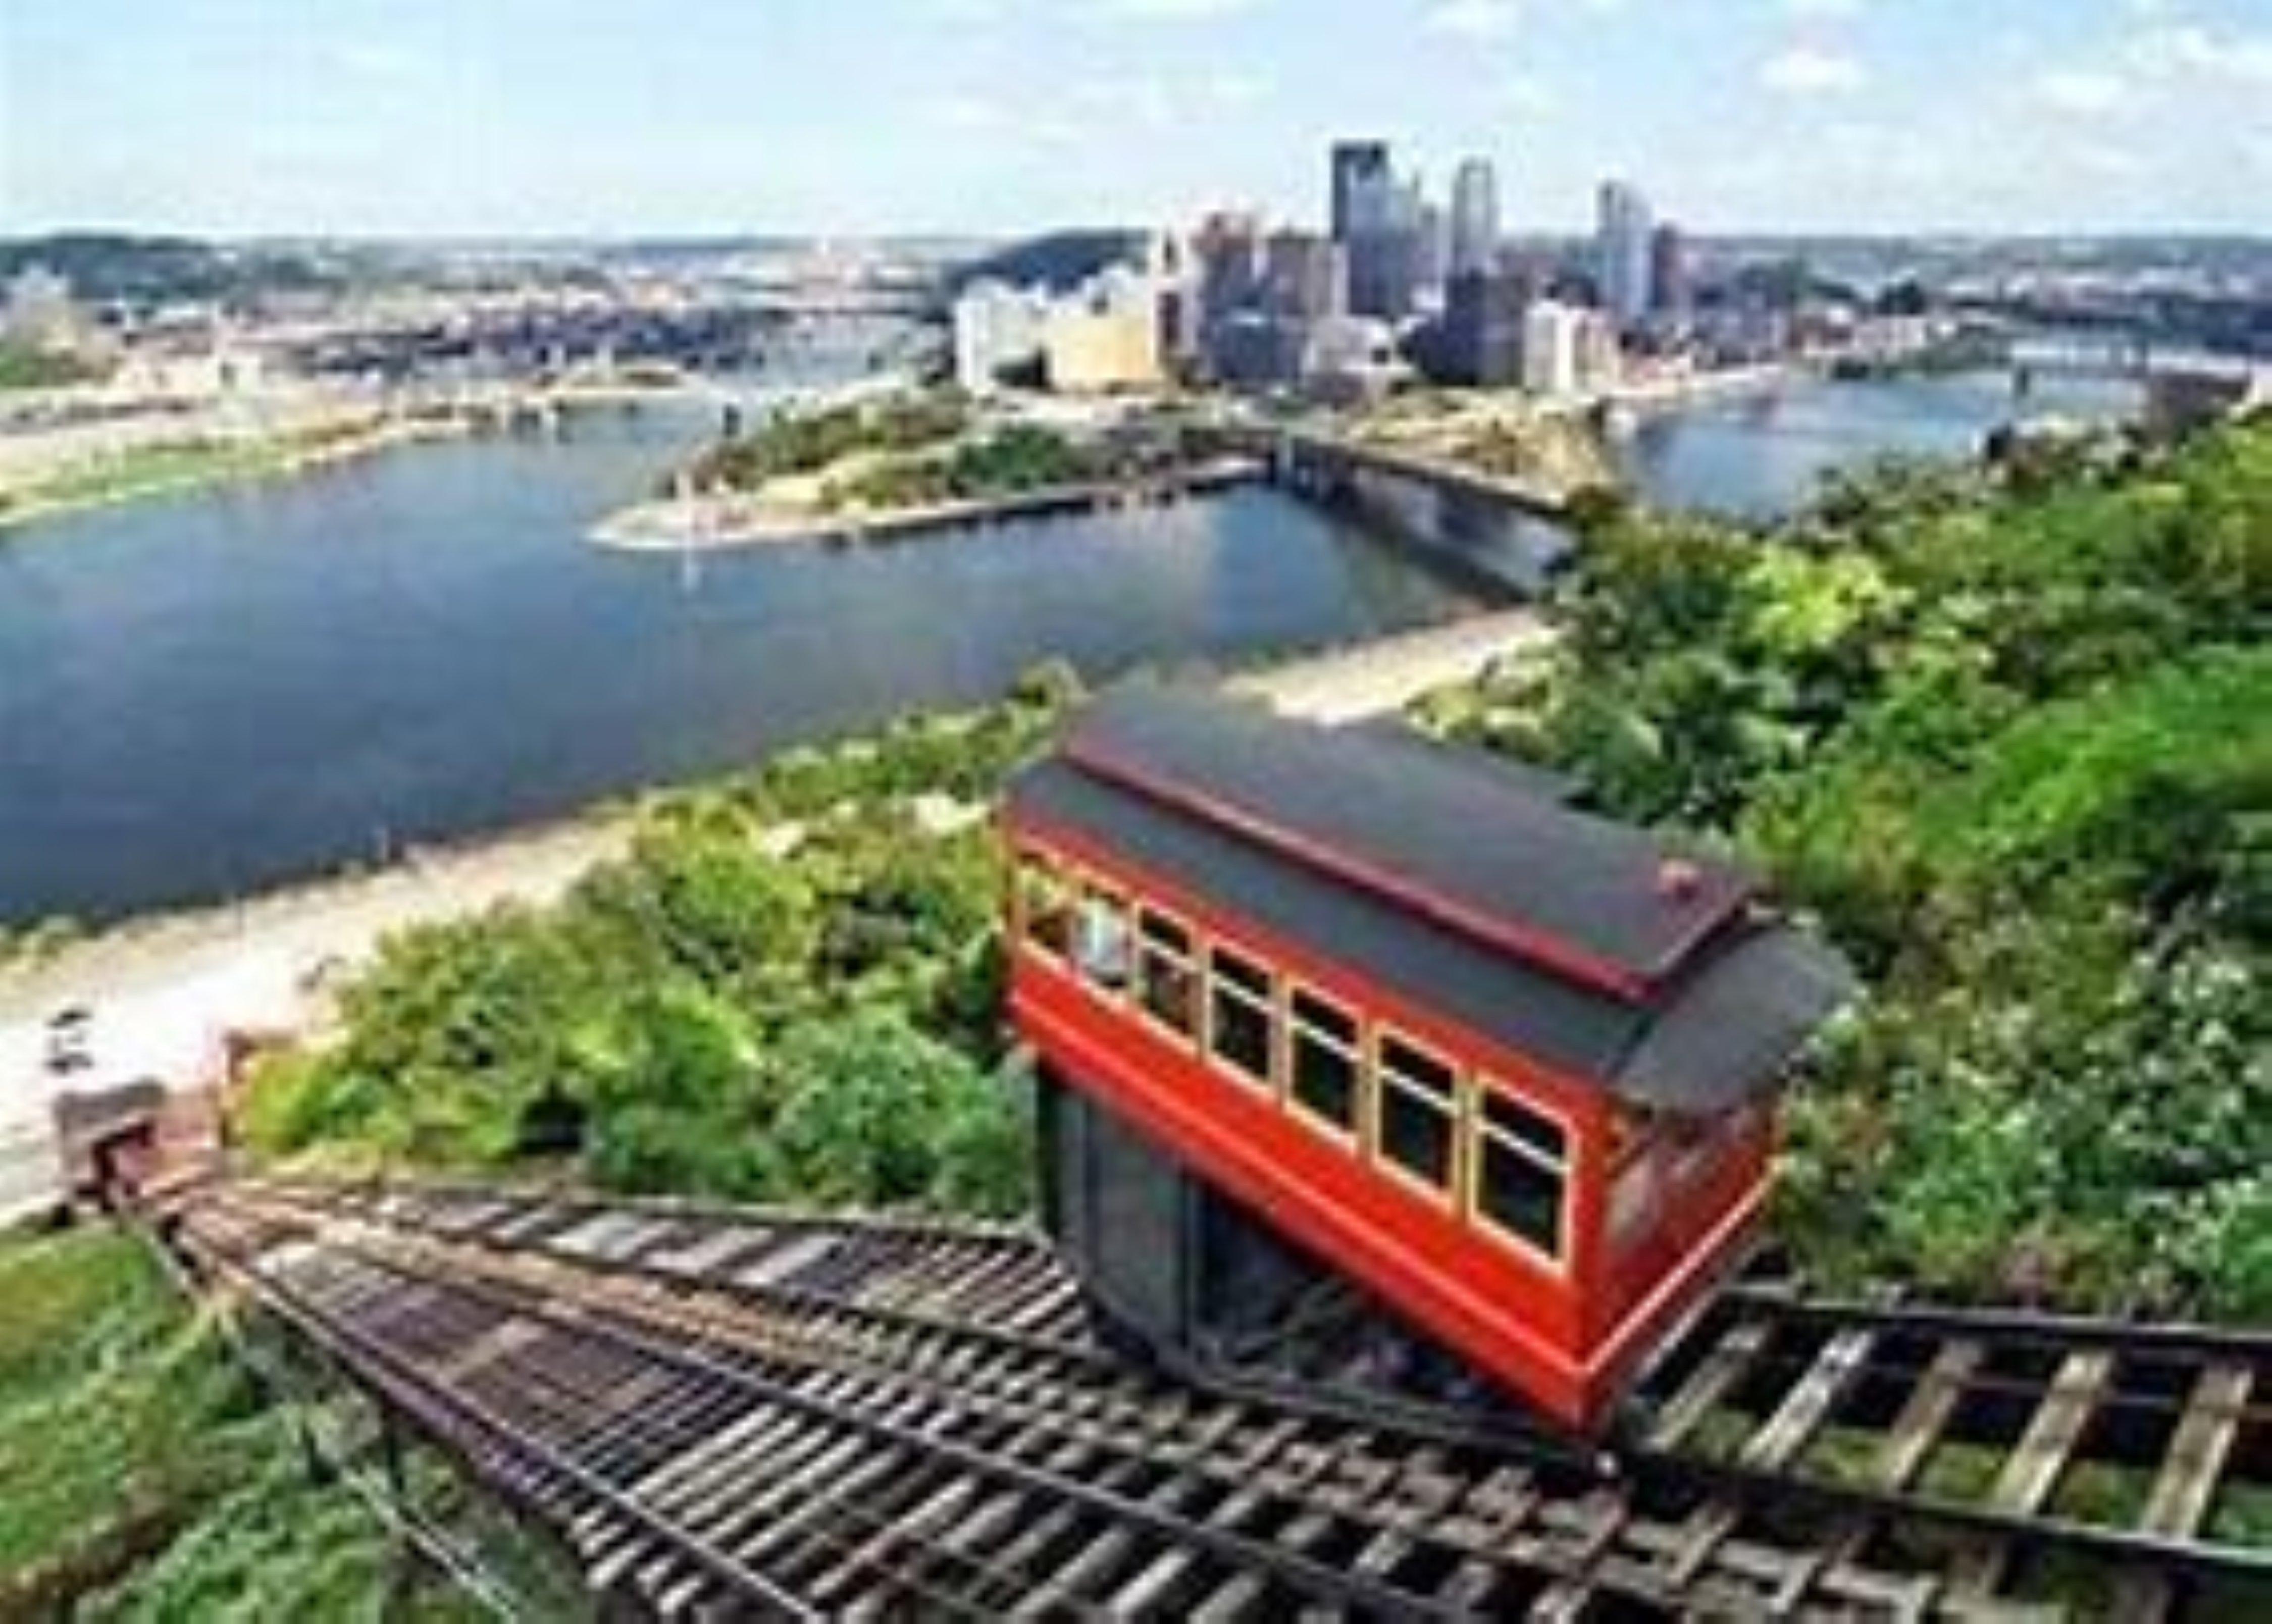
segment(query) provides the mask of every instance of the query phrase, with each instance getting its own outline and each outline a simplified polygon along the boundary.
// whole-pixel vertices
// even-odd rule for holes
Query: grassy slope
[[[110,1231],[83,1229],[56,1235],[0,1237],[0,1617],[334,1619],[377,1618],[387,1556],[383,1536],[344,1492],[311,1486],[281,1419],[259,1408],[207,1322],[184,1306],[139,1241]]]

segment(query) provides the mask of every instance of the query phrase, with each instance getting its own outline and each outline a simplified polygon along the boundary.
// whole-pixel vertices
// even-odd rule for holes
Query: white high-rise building
[[[1593,393],[1615,384],[1617,349],[1610,322],[1603,313],[1543,299],[1532,304],[1525,316],[1522,338],[1522,381],[1525,390],[1545,396],[1566,398]]]
[[[998,387],[1005,373],[1023,369],[1039,370],[1051,302],[1044,290],[1016,288],[997,280],[983,279],[970,285],[953,305],[953,317],[956,383],[972,394],[987,394]]]
[[[1620,328],[1633,328],[1646,320],[1651,309],[1653,216],[1647,197],[1631,183],[1614,180],[1603,183],[1599,191],[1596,245],[1597,272],[1603,308]]]
[[[1498,190],[1494,169],[1488,159],[1470,158],[1458,167],[1454,180],[1451,200],[1450,274],[1454,277],[1489,271],[1494,263],[1500,232]]]

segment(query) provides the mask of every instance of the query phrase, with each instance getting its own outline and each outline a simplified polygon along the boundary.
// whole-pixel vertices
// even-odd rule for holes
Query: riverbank
[[[467,431],[467,425],[450,420],[375,416],[365,421],[270,436],[201,437],[152,443],[100,458],[64,466],[11,488],[0,488],[0,532],[86,510],[190,492],[217,486],[288,478],[414,443],[455,436]]]
[[[233,978],[241,991],[267,995],[362,956],[390,931],[509,904],[540,904],[554,899],[591,868],[624,851],[632,820],[627,809],[602,807],[569,819],[451,846],[414,849],[400,863],[367,872],[323,877],[225,905],[131,918],[34,961],[0,967],[0,1071],[12,1057],[4,1037],[11,1024],[41,1018],[64,1003],[153,994],[186,981],[213,982],[218,992]]]
[[[833,510],[802,505],[767,506],[761,499],[735,495],[675,498],[638,504],[605,518],[587,533],[602,547],[632,552],[683,552],[789,544],[885,541],[1027,519],[1158,506],[1259,480],[1265,473],[1259,464],[1244,458],[1223,458],[1141,479],[1054,485],[998,496],[925,503],[897,509],[848,507]]]
[[[1542,652],[1553,642],[1554,629],[1535,610],[1517,609],[1465,616],[1453,622],[1289,660],[1231,678],[1226,685],[1235,691],[1264,700],[1283,713],[1336,726],[1394,714],[1431,692],[1477,680],[1491,671]]]
[[[204,1064],[222,1030],[296,1029],[320,1017],[331,987],[392,932],[511,905],[542,905],[560,898],[585,874],[628,851],[636,813],[617,804],[557,823],[449,848],[422,851],[389,869],[310,882],[232,904],[127,920],[34,962],[0,969],[0,1129],[43,1116],[49,1090],[44,1069],[44,1024],[56,1010],[78,1004],[94,1011],[93,1045],[104,1074],[168,1076]],[[1552,634],[1533,614],[1514,612],[1467,616],[1431,628],[1296,658],[1229,677],[1229,686],[1292,712],[1338,725],[1396,711],[1429,690],[1472,680],[1502,662],[1541,647]]]
[[[509,386],[467,394],[373,404],[297,401],[280,412],[281,425],[246,429],[218,406],[185,420],[161,413],[7,436],[0,465],[0,533],[72,514],[220,487],[292,478],[392,450],[530,423],[551,424],[572,411],[636,406],[678,393],[684,380],[642,382],[594,380],[547,387]]]
[[[1777,361],[1755,365],[1668,374],[1622,383],[1604,392],[1600,404],[1612,410],[1640,414],[1672,413],[1719,401],[1775,394],[1824,376],[1821,369],[1804,361]]]

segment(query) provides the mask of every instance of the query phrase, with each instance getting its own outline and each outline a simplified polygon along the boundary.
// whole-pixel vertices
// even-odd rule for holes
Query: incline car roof
[[[1680,856],[1681,883],[1668,886],[1666,863],[1676,856],[1648,833],[1579,811],[1535,792],[1482,753],[1424,746],[1374,729],[1334,730],[1192,689],[1142,684],[1116,689],[1084,711],[1062,744],[1065,755],[1087,771],[1270,847],[1282,856],[1386,895],[1469,933],[1592,982],[1634,994],[1669,973],[1742,907],[1753,890],[1746,878],[1726,866]]]
[[[1116,690],[1083,713],[1059,751],[1028,767],[1011,786],[1010,816],[1046,838],[1052,831],[1084,838],[1130,865],[1315,951],[1506,1047],[1654,1106],[1701,1114],[1726,1110],[1774,1089],[1777,1071],[1849,991],[1849,974],[1839,959],[1786,925],[1756,917],[1740,904],[1750,888],[1730,869],[1705,868],[1698,880],[1718,900],[1680,914],[1682,931],[1648,932],[1643,901],[1654,903],[1663,847],[1638,832],[1563,808],[1557,781],[1411,737],[1319,728],[1203,695],[1147,688]],[[1414,881],[1455,885],[1454,863],[1414,849],[1454,811],[1476,819],[1462,834],[1491,859],[1474,862],[1497,911],[1534,898],[1556,919],[1583,916],[1590,886],[1618,917],[1585,937],[1588,950],[1640,940],[1680,954],[1653,980],[1588,974],[1512,945],[1541,927],[1536,913],[1515,913],[1499,937],[1477,932],[1472,898],[1422,892],[1434,905],[1413,905]],[[1389,888],[1311,858],[1328,817],[1336,838],[1364,833],[1369,868],[1392,854],[1410,859]],[[1304,832],[1290,839],[1259,797],[1297,782]],[[1206,768],[1205,789],[1245,798],[1224,817],[1194,779]],[[1560,865],[1553,874],[1519,873],[1524,857]],[[1409,811],[1416,786],[1429,815]],[[1362,811],[1333,801],[1368,799]],[[1334,764],[1346,752],[1360,768]]]

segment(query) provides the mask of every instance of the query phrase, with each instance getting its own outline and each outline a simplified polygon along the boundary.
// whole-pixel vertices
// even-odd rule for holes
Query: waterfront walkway
[[[1553,632],[1534,611],[1519,609],[1475,616],[1275,666],[1232,680],[1230,689],[1265,698],[1282,712],[1335,725],[1364,720],[1398,711],[1431,691],[1476,679],[1501,663],[1545,648]]]

